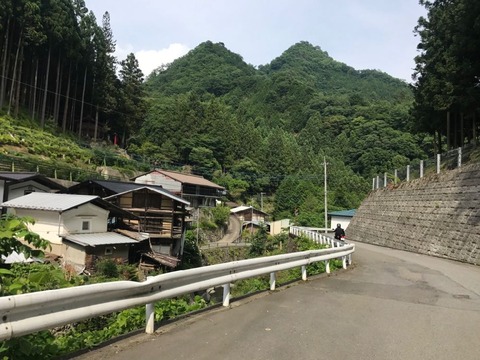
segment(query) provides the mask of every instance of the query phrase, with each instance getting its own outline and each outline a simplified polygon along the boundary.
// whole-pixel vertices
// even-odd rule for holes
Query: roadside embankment
[[[347,230],[347,238],[351,240],[452,259],[473,264],[480,264],[480,164],[472,164],[461,168],[432,175],[409,182],[402,183],[396,187],[379,189],[371,192],[358,209]]]

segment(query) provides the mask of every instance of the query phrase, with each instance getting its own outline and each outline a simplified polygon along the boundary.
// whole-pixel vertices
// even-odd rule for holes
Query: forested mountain
[[[296,43],[269,63],[257,68],[244,62],[241,56],[230,51],[221,43],[204,42],[181,58],[154,71],[145,81],[133,53],[121,61],[115,58],[115,39],[108,12],[102,15],[101,26],[82,0],[5,0],[0,2],[0,113],[10,115],[9,121],[18,117],[29,118],[44,130],[56,126],[61,132],[82,140],[102,141],[122,147],[132,156],[140,156],[157,166],[188,170],[214,180],[227,188],[231,199],[240,202],[250,202],[262,192],[275,205],[267,210],[278,216],[288,216],[305,225],[323,225],[324,160],[327,164],[329,210],[357,207],[370,187],[371,177],[405,165],[415,158],[423,158],[445,148],[443,141],[450,146],[476,141],[477,131],[476,118],[480,96],[478,82],[479,56],[478,36],[480,8],[475,0],[421,0],[429,15],[419,20],[420,54],[417,58],[417,81],[413,87],[384,73],[373,70],[357,70],[333,59],[319,47],[305,42]]]
[[[167,67],[157,69],[146,80],[151,105],[141,133],[130,149],[165,165],[188,164],[193,170],[226,186],[230,194],[243,201],[262,192],[275,195],[275,214],[296,217],[299,222],[321,224],[323,215],[324,157],[328,163],[329,201],[333,209],[357,207],[370,186],[370,177],[406,164],[412,159],[424,156],[419,137],[408,132],[411,125],[409,113],[413,97],[407,84],[384,73],[371,70],[358,71],[333,59],[318,47],[305,42],[295,44],[270,63],[257,69],[245,63],[240,55],[232,53],[223,44],[206,41]]]

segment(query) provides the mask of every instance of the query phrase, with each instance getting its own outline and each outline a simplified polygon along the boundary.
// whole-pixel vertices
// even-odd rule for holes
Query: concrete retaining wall
[[[352,220],[346,232],[349,240],[364,242],[404,250],[453,259],[474,264],[480,264],[480,164],[475,164],[409,182],[405,182],[394,188],[386,188],[373,191],[361,205]]]

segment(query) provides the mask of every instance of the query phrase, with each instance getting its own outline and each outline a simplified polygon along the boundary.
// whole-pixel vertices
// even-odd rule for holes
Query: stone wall
[[[396,187],[376,190],[371,192],[358,209],[347,230],[347,239],[362,242],[452,259],[473,264],[480,265],[480,164],[474,164],[468,166],[415,180],[402,183]]]

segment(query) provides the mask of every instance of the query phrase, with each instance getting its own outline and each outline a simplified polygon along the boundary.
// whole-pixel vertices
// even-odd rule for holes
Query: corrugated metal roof
[[[131,192],[133,192],[145,189],[154,192],[164,195],[172,199],[180,202],[186,205],[190,205],[190,202],[178,196],[174,195],[168,191],[162,188],[155,188],[148,186],[143,185],[143,186],[132,189],[104,198],[104,200],[108,200],[115,197]]]
[[[251,209],[253,207],[247,206],[241,205],[243,206],[239,206],[231,209],[230,212],[235,213],[241,212],[247,210],[247,209]]]
[[[0,205],[4,207],[40,210],[55,211],[65,211],[72,208],[92,201],[100,197],[97,196],[85,195],[66,194],[48,193],[34,192],[27,195],[19,197],[3,203]]]
[[[260,213],[261,213],[268,216],[269,214],[263,211],[256,209],[251,206],[247,206],[243,205],[241,206],[239,206],[230,210],[231,213],[235,213],[242,212],[248,210],[252,211],[251,210],[253,209],[253,212]]]
[[[94,247],[98,245],[112,245],[131,244],[135,244],[139,242],[130,238],[114,232],[107,232],[105,233],[76,234],[70,234],[64,237],[65,239],[83,246],[89,246]]]
[[[337,211],[333,212],[329,212],[327,213],[328,215],[341,216],[348,217],[352,217],[355,215],[356,209],[351,209],[349,210]]]
[[[132,182],[115,181],[107,180],[88,180],[87,183],[94,183],[112,192],[117,194],[122,193],[145,186],[146,185],[138,183]],[[162,187],[158,185],[151,185],[152,188],[162,189]],[[76,187],[82,186],[85,182],[77,185]]]
[[[224,190],[225,188],[214,183],[206,179],[201,176],[171,171],[161,170],[162,169],[157,169],[153,172],[157,172],[173,179],[182,183],[186,184],[190,184],[203,186],[208,187]]]

